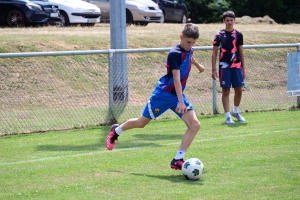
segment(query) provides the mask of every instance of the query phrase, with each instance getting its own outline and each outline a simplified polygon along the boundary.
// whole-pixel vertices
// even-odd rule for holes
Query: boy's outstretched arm
[[[192,64],[196,66],[198,68],[199,72],[200,73],[204,71],[205,70],[204,66],[200,64],[196,61],[194,57],[192,57]]]

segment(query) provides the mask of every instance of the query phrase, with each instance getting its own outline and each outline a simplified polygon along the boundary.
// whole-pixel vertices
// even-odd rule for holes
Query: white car
[[[100,22],[101,14],[101,9],[93,4],[80,0],[46,0],[58,6],[60,11],[61,19],[61,25],[64,26],[76,25],[80,24],[82,26],[94,26],[95,24]]]
[[[156,22],[156,23],[161,21],[162,11],[152,0],[125,0],[126,12],[126,23],[129,25],[133,24],[136,25],[146,26],[148,23],[152,22]],[[101,21],[105,22],[109,22],[110,18],[110,0],[84,0],[86,1],[96,5],[100,8],[102,12]]]

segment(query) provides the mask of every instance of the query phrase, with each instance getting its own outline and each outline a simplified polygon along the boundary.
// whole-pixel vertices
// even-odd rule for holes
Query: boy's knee
[[[196,126],[197,126],[197,130],[199,130],[201,126],[202,125],[198,122]]]
[[[198,121],[197,121],[193,123],[191,128],[195,131],[197,132],[197,130],[198,132],[201,126],[200,122]]]

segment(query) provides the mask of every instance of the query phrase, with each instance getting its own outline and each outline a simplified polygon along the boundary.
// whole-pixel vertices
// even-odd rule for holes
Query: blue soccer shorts
[[[219,71],[219,76],[220,86],[223,88],[227,88],[234,87],[232,88],[240,87],[244,86],[244,77],[243,73],[242,68],[220,68]]]
[[[170,109],[175,113],[181,118],[182,114],[176,112],[176,108],[178,103],[178,99],[177,96],[172,94],[164,91],[158,94],[153,94],[147,102],[144,109],[142,113],[143,116],[150,119],[154,119],[158,117],[169,109]],[[183,93],[183,99],[185,104],[187,108],[187,110],[193,110],[193,107],[189,101]]]

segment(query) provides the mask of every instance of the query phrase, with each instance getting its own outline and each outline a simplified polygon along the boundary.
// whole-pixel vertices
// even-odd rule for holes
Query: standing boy
[[[245,66],[243,48],[243,34],[232,27],[235,23],[235,15],[233,11],[227,11],[223,13],[223,23],[225,24],[225,28],[216,33],[213,43],[212,62],[212,77],[215,81],[218,75],[216,64],[216,61],[218,49],[220,46],[219,63],[219,77],[220,85],[222,88],[222,102],[226,117],[225,123],[230,124],[235,124],[231,117],[231,115],[235,117],[240,122],[246,122],[245,118],[242,117],[239,113],[239,106],[241,101],[242,95],[242,89],[244,85],[245,71]],[[232,113],[230,113],[229,102],[230,88],[233,87],[235,92],[234,97],[234,105]]]
[[[195,60],[193,56],[193,49],[192,47],[196,42],[199,37],[199,31],[197,26],[189,23],[185,25],[180,35],[180,43],[171,49],[168,55],[166,64],[167,74],[160,78],[150,98],[146,104],[141,116],[138,118],[129,119],[124,123],[120,125],[113,125],[109,134],[106,139],[106,146],[108,150],[112,150],[118,137],[123,132],[135,128],[143,128],[153,119],[158,117],[170,108],[175,113],[187,124],[187,130],[182,139],[181,144],[175,157],[171,162],[170,167],[176,170],[181,170],[185,153],[192,142],[197,133],[200,128],[200,122],[199,122],[191,104],[183,93],[186,86],[187,79],[188,79],[192,64],[196,66],[200,72],[204,72],[204,67]]]

